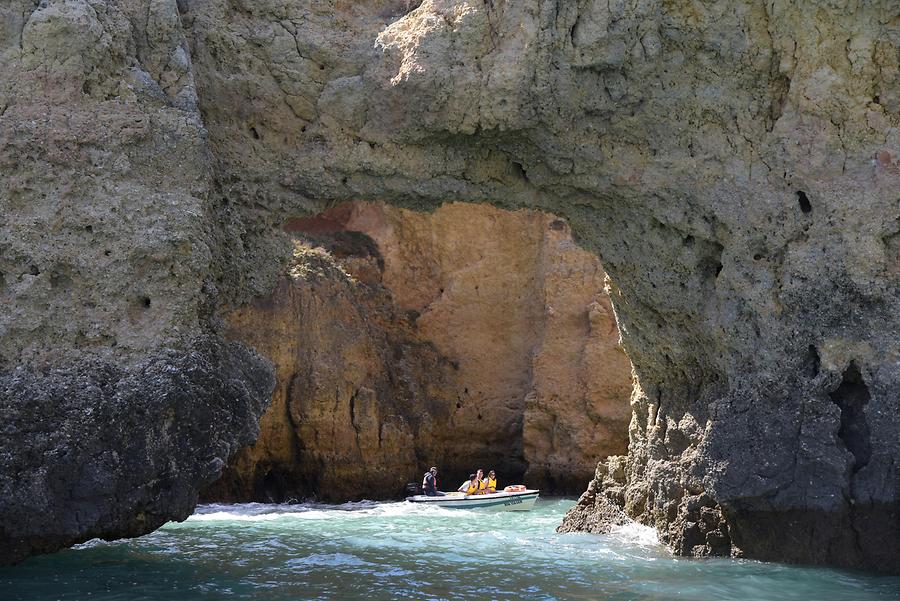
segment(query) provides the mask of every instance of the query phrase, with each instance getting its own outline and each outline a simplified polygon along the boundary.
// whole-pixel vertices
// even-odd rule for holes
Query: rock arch
[[[130,378],[136,392],[166,389],[141,362],[157,352],[172,370],[211,384],[249,417],[270,384],[250,355],[242,355],[246,378],[206,377],[165,353],[216,366],[197,338],[218,331],[218,311],[269,290],[288,251],[277,227],[286,216],[361,197],[427,210],[449,200],[545,209],[568,218],[580,243],[600,256],[614,283],[613,297],[623,339],[637,376],[629,456],[620,469],[603,469],[578,510],[587,512],[602,498],[657,529],[682,554],[743,553],[752,556],[897,570],[898,292],[896,244],[898,169],[897,41],[888,0],[853,9],[809,3],[517,2],[371,0],[353,3],[328,0],[109,2],[19,0],[6,6],[0,63],[8,76],[0,89],[0,162],[6,185],[0,195],[1,301],[13,309],[3,317],[0,350],[4,368],[3,406],[15,424],[46,434],[80,422],[93,397],[65,406],[60,396],[40,397],[52,367],[96,375],[91,360],[124,369],[121,379],[88,380],[101,399],[115,398],[108,383]],[[212,410],[208,435],[222,443],[195,478],[170,483],[165,460],[185,437],[179,432],[142,458],[148,474],[133,504],[102,505],[91,492],[74,519],[47,476],[20,449],[65,449],[65,440],[11,438],[4,442],[3,536],[20,542],[10,558],[94,536],[132,534],[187,512],[198,481],[214,473],[234,441],[252,436],[252,426]],[[829,397],[852,359],[866,384],[871,459],[856,473],[839,437],[840,409]],[[28,533],[17,527],[20,501],[8,473],[28,473],[27,486],[53,509],[45,525]],[[121,486],[123,460],[66,481],[62,489]],[[821,366],[812,378],[804,367],[810,346],[817,348]],[[154,299],[137,314],[125,306],[136,296]],[[203,401],[155,394],[174,407]],[[66,290],[51,286],[52,273],[66,273]],[[20,387],[25,372],[38,384]]]

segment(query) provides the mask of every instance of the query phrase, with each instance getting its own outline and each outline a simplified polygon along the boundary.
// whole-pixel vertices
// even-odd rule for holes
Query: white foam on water
[[[366,500],[335,505],[326,505],[317,503],[299,504],[263,504],[257,503],[233,505],[205,505],[197,507],[197,512],[188,518],[187,522],[214,522],[218,521],[263,522],[288,519],[310,520],[349,519],[371,517],[436,516],[466,517],[473,514],[471,510],[423,506],[406,502],[379,503]]]
[[[659,542],[657,532],[654,528],[634,522],[628,524],[612,527],[609,536],[621,542],[632,544],[644,547],[656,547],[663,548],[663,544]]]
[[[304,557],[291,559],[285,562],[285,565],[289,567],[350,567],[371,566],[375,565],[360,558],[352,554],[344,553],[319,554],[314,554]]]
[[[71,548],[76,550],[89,549],[106,545],[108,544],[107,541],[97,538],[78,544],[74,545]]]

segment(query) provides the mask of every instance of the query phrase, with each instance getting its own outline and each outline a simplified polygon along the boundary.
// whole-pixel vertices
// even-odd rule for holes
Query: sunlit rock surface
[[[395,497],[432,464],[440,466],[442,487],[452,490],[477,467],[496,469],[503,484],[525,481],[548,492],[579,494],[592,477],[597,459],[626,450],[632,368],[618,343],[618,335],[598,258],[574,245],[564,220],[531,211],[510,212],[484,206],[451,203],[428,215],[372,203],[345,204],[314,218],[290,220],[287,230],[306,239],[296,250],[289,274],[271,294],[229,315],[229,336],[250,345],[274,361],[279,383],[256,444],[240,455],[221,481],[203,494],[210,500],[280,500],[313,497],[330,500]]]

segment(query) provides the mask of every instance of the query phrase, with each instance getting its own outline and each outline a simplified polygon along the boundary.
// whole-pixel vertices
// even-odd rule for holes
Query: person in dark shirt
[[[424,476],[422,485],[424,494],[428,496],[443,496],[443,493],[437,490],[438,483],[437,482],[437,467],[431,467],[429,471],[424,474]]]

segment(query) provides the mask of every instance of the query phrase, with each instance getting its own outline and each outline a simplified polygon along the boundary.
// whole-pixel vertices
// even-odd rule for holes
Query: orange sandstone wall
[[[274,360],[279,382],[257,444],[245,451],[206,497],[239,499],[317,496],[329,500],[396,495],[429,464],[438,464],[452,487],[474,467],[495,467],[507,481],[524,479],[530,485],[557,492],[579,493],[592,477],[598,458],[626,451],[631,367],[620,346],[613,313],[604,286],[605,274],[597,258],[575,245],[565,221],[534,211],[510,212],[488,206],[451,203],[432,213],[420,213],[374,203],[356,202],[342,205],[314,218],[291,220],[285,229],[321,250],[296,252],[291,274],[272,295],[230,315],[231,334]],[[328,268],[306,266],[311,257]]]

